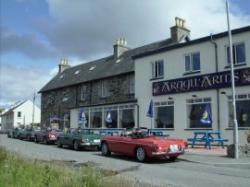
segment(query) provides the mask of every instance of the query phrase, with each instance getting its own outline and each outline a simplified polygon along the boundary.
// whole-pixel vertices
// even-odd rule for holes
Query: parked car
[[[79,150],[82,147],[96,147],[99,151],[100,149],[100,142],[101,136],[99,133],[97,134],[92,131],[93,130],[87,129],[68,129],[67,131],[62,134],[60,134],[58,138],[57,145],[59,147],[63,147],[63,145],[66,145],[71,147],[75,150]]]
[[[34,141],[35,129],[31,127],[26,127],[22,129],[20,129],[20,130],[17,137],[19,139],[32,141],[33,139]]]
[[[129,156],[136,157],[139,162],[143,162],[148,159],[156,157],[161,158],[167,158],[173,161],[180,155],[184,154],[184,151],[188,144],[187,144],[186,140],[169,138],[170,137],[159,137],[148,134],[148,130],[134,129],[133,130],[125,131],[121,134],[117,136],[106,136],[102,138],[101,143],[101,147],[102,155],[107,156],[112,152]]]
[[[20,135],[21,128],[15,127],[17,128],[11,129],[10,128],[7,132],[7,137],[10,138],[19,138],[19,133]]]
[[[34,141],[37,143],[42,142],[48,144],[54,144],[56,142],[59,135],[60,133],[61,135],[62,131],[56,129],[46,128],[47,129],[42,129],[38,131],[36,131],[34,137]]]

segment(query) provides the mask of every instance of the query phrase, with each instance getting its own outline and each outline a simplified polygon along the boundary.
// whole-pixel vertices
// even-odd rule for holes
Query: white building
[[[191,138],[193,135],[193,131],[202,130],[221,130],[223,138],[229,139],[229,143],[232,143],[233,139],[232,111],[230,102],[232,97],[230,75],[230,70],[228,48],[229,43],[227,32],[217,34],[193,40],[189,40],[189,30],[185,28],[184,20],[177,18],[175,26],[171,28],[171,39],[177,42],[168,46],[140,54],[134,57],[135,61],[135,95],[138,101],[140,107],[139,114],[140,124],[143,126],[151,127],[151,119],[146,116],[151,98],[154,103],[154,111],[153,128],[158,128],[167,130],[169,135],[184,138]],[[237,117],[239,128],[240,143],[246,143],[245,132],[250,129],[250,26],[232,30],[233,46],[233,52],[235,67],[235,73],[237,101]]]
[[[1,115],[2,119],[2,130],[6,130],[14,128],[19,126],[22,125],[26,126],[32,124],[33,105],[33,102],[29,101],[31,100],[27,100],[23,102],[21,102],[19,103],[14,106]],[[34,106],[34,123],[40,123],[41,115],[40,107],[39,109],[35,104]]]

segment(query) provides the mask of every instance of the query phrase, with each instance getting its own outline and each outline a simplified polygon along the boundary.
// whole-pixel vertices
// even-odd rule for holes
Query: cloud
[[[1,99],[0,106],[8,106],[11,102],[12,104],[17,101],[29,99],[32,100],[34,92],[40,90],[42,86],[52,78],[52,76],[43,71],[38,68],[36,69],[24,68],[11,65],[4,63],[1,64],[0,73],[0,91],[1,89],[0,96]],[[40,105],[40,97],[39,95],[36,101],[36,104]]]
[[[0,40],[1,40],[0,51],[2,53],[16,52],[22,54],[23,54],[31,58],[36,59],[52,58],[57,56],[58,52],[55,48],[51,47],[47,41],[40,38],[35,34],[31,33],[25,34],[18,34],[8,28],[0,27],[1,31]]]
[[[168,0],[157,0],[153,1],[145,0],[128,0],[124,1],[110,0],[103,1],[97,0],[87,0],[83,1],[79,0],[70,1],[66,0],[48,0],[49,10],[50,14],[55,20],[55,24],[49,28],[47,24],[45,28],[39,27],[40,31],[44,33],[54,47],[61,50],[64,55],[75,56],[89,58],[104,56],[112,53],[112,44],[118,37],[122,36],[126,38],[130,46],[134,47],[167,38],[170,36],[169,28],[174,25],[174,17],[178,16],[187,20],[187,26],[191,31],[192,38],[196,38],[223,31],[227,29],[225,9],[225,0],[212,0],[208,1],[194,0],[185,1],[181,0],[172,1]],[[232,28],[240,27],[249,24],[250,20],[249,15],[242,14],[239,8],[236,4],[231,4],[233,14],[231,14],[231,21]]]

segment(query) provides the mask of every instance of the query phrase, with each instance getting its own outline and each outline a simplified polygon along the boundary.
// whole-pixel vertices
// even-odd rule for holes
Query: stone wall
[[[56,116],[61,118],[65,115],[69,115],[72,108],[77,108],[87,106],[119,103],[132,101],[135,99],[134,94],[130,90],[130,81],[134,81],[134,75],[135,74],[131,73],[126,75],[122,75],[106,79],[97,81],[89,82],[69,87],[46,92],[42,93],[41,98],[41,122],[42,126],[48,126],[50,122],[49,120],[50,116]],[[100,97],[101,85],[101,81],[106,81],[105,86],[109,93],[109,95],[105,97]],[[86,84],[86,95],[85,99],[81,99],[81,87]],[[63,127],[62,121],[59,127]]]
[[[239,158],[243,158],[248,157],[250,158],[250,144],[246,144],[244,145],[239,145]],[[227,156],[233,158],[234,158],[234,145],[232,144],[228,146],[227,149]]]

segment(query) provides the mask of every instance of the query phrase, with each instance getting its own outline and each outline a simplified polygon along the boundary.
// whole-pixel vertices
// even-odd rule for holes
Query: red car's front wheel
[[[139,147],[136,149],[136,157],[139,162],[144,162],[146,159],[146,153],[144,149],[145,148]]]

